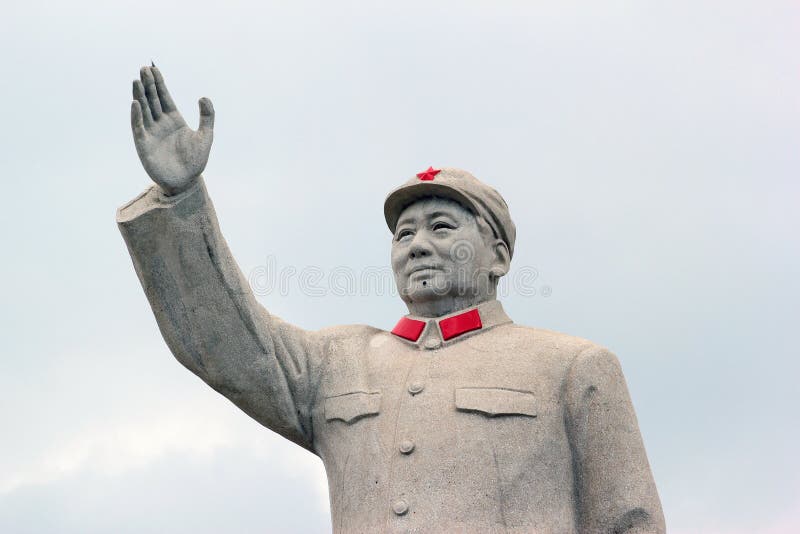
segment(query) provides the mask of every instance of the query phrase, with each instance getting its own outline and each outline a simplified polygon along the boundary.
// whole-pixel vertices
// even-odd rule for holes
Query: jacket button
[[[395,514],[399,516],[406,514],[409,508],[407,503],[403,500],[398,500],[392,505],[392,509]]]
[[[429,350],[434,350],[439,348],[442,344],[441,340],[440,340],[436,338],[431,338],[427,340],[426,340],[424,344],[425,348]]]
[[[409,454],[414,450],[415,446],[415,445],[412,441],[408,440],[403,440],[399,445],[399,449],[401,453],[405,454]]]
[[[422,382],[418,381],[413,381],[408,387],[408,391],[413,395],[420,393],[424,389],[424,385]]]

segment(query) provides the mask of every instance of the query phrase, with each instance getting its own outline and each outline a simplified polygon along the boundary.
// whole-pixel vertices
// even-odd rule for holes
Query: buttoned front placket
[[[428,370],[433,360],[438,354],[443,346],[441,334],[435,320],[429,320],[415,343],[416,353],[404,385],[404,392],[398,410],[392,454],[390,479],[392,483],[389,522],[390,530],[404,531],[409,525],[416,502],[415,488],[419,487],[420,476],[424,471],[425,463],[432,460],[431,455],[435,452],[426,446],[425,426],[426,413],[429,417],[435,401],[431,396],[435,389],[431,387]]]
[[[424,501],[427,481],[431,472],[441,471],[443,459],[440,454],[453,446],[452,436],[441,427],[453,416],[454,406],[452,386],[446,377],[433,377],[430,372],[438,358],[446,358],[450,350],[461,350],[456,347],[462,340],[479,333],[482,328],[510,322],[498,302],[484,304],[476,309],[484,310],[480,313],[474,309],[439,318],[402,318],[393,332],[412,350],[412,361],[400,393],[396,412],[390,464],[386,530],[392,532],[405,532],[424,526],[425,518],[414,514],[424,509],[423,515],[430,515],[430,504]],[[445,331],[449,339],[443,335],[442,321],[445,321]]]

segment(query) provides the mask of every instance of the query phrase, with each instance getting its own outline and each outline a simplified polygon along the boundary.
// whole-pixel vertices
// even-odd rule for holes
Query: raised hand
[[[213,139],[214,111],[211,101],[207,98],[199,99],[200,123],[197,131],[190,129],[176,107],[168,91],[163,78],[156,66],[140,68],[140,79],[133,82],[133,101],[131,105],[131,121],[135,146],[140,159],[148,175],[167,195],[175,195],[189,188],[204,169],[207,163]]]

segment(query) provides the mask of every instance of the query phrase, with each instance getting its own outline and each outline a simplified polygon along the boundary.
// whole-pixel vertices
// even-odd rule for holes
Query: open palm
[[[169,195],[177,194],[189,188],[204,169],[207,163],[213,139],[214,111],[211,101],[206,98],[199,99],[200,115],[199,129],[195,131],[188,126],[176,107],[166,87],[163,77],[157,67],[153,66],[140,69],[140,79],[133,82],[133,101],[131,105],[131,122],[136,150],[148,176]]]

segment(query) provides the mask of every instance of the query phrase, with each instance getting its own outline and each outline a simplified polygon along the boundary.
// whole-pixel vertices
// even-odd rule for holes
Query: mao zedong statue
[[[328,476],[333,530],[338,533],[415,532],[524,533],[620,533],[665,532],[662,510],[621,368],[614,353],[589,341],[559,333],[515,324],[495,297],[498,279],[507,273],[514,252],[515,227],[501,194],[461,169],[427,169],[393,190],[385,200],[384,213],[391,235],[391,262],[398,290],[409,311],[390,332],[366,325],[336,326],[317,331],[304,330],[268,313],[256,300],[224,240],[202,177],[213,141],[214,110],[209,99],[200,99],[200,129],[190,129],[177,109],[156,66],[143,68],[134,84],[131,117],[135,147],[153,186],[118,210],[117,222],[165,341],[179,362],[257,421],[321,458]]]

